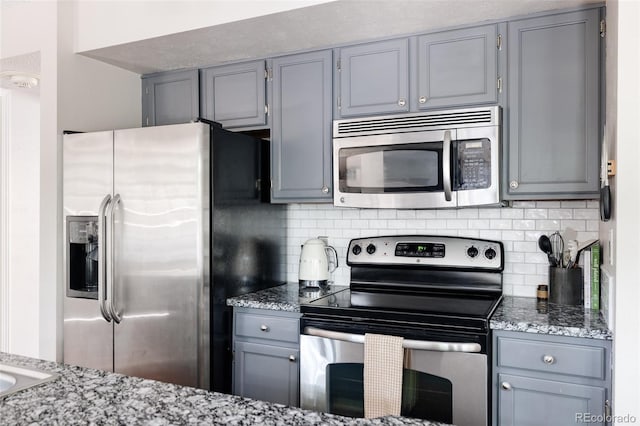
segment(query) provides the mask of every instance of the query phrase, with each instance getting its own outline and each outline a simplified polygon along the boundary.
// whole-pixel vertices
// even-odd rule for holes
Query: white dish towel
[[[401,337],[365,333],[364,354],[364,413],[366,418],[373,418],[388,415],[400,415],[402,392],[403,354],[403,338]]]

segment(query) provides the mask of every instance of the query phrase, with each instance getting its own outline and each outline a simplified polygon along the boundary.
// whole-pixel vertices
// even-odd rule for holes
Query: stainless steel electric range
[[[502,298],[503,244],[497,241],[439,236],[388,236],[354,239],[348,246],[347,263],[351,268],[350,288],[301,306],[301,343],[300,388],[302,408],[356,417],[364,416],[363,392],[364,333],[404,336],[404,364],[401,415],[467,426],[489,424],[490,350],[489,319]]]

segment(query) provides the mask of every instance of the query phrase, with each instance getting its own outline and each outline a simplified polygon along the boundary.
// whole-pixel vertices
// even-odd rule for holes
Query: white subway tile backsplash
[[[548,284],[548,259],[538,248],[537,241],[541,234],[548,235],[557,230],[563,233],[568,229],[580,242],[598,238],[599,218],[598,201],[584,201],[520,201],[512,203],[512,208],[476,208],[452,210],[405,210],[383,209],[356,209],[335,207],[329,204],[293,204],[288,206],[287,215],[288,222],[286,254],[288,281],[298,281],[298,267],[301,245],[308,239],[326,235],[339,254],[340,266],[333,276],[334,280],[344,285],[348,284],[349,270],[345,263],[348,242],[354,238],[381,235],[416,234],[449,235],[502,241],[505,251],[505,264],[503,276],[503,294],[534,297],[537,284]]]

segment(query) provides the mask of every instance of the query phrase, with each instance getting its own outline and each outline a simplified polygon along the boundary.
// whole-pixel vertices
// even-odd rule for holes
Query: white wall
[[[200,28],[221,24],[328,2],[324,0],[256,0],[160,1],[153,2],[145,1],[79,1],[78,2],[78,18],[75,22],[77,36],[75,52],[80,52]]]
[[[640,43],[640,2],[629,0],[608,1],[608,8],[610,31],[617,31],[617,59],[617,66],[615,70],[617,77],[617,89],[612,94],[617,105],[613,135],[617,140],[615,156],[619,170],[615,179],[617,187],[615,200],[617,233],[616,268],[614,348],[614,414],[622,416],[630,413],[640,420],[640,310],[637,306],[640,302],[640,288],[638,284],[638,268],[640,257],[637,244],[640,240],[640,190],[638,184],[640,180],[640,130],[637,125],[640,115]]]
[[[36,357],[39,355],[39,323],[40,313],[38,301],[39,297],[39,289],[37,285],[27,285],[39,281],[38,265],[39,261],[39,197],[40,171],[38,159],[40,155],[40,102],[37,92],[21,89],[11,90],[9,97],[10,120],[6,123],[9,139],[3,142],[8,144],[7,160],[8,193],[4,195],[8,202],[8,212],[11,225],[8,230],[8,235],[3,235],[7,240],[9,268],[8,272],[10,281],[21,285],[12,286],[8,296],[8,318],[9,324],[19,324],[19,327],[13,327],[9,330],[7,350],[13,353]]]

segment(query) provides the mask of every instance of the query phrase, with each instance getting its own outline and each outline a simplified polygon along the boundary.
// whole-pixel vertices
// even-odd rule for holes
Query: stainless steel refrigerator
[[[87,133],[66,133],[63,140],[64,296],[64,363],[226,392],[231,390],[231,311],[225,304],[226,298],[280,284],[284,278],[285,216],[282,206],[268,204],[268,142],[245,135],[227,132],[214,124],[198,123]]]

